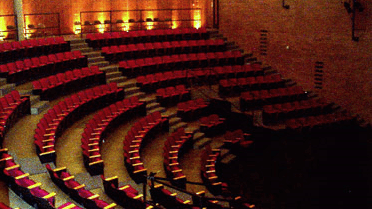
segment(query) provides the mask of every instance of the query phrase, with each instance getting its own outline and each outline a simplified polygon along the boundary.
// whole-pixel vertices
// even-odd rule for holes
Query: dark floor
[[[235,171],[223,173],[222,175],[233,191],[244,195],[261,208],[367,208],[372,208],[372,193],[370,189],[372,185],[372,155],[370,151],[372,147],[370,143],[365,141],[365,137],[354,133],[332,134],[328,133],[321,136],[309,136],[301,138],[273,138],[258,142],[246,152],[239,155],[234,161],[227,165],[222,165],[224,170]]]

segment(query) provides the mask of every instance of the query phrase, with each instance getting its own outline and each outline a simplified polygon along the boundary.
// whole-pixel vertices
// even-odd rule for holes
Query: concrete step
[[[183,122],[180,122],[176,123],[174,125],[170,126],[169,130],[170,132],[171,133],[177,130],[177,129],[182,127],[185,128],[187,127],[187,123]]]
[[[106,73],[106,79],[114,78],[119,77],[123,76],[122,75],[122,73],[118,71],[114,71],[116,72],[112,72]]]
[[[124,82],[127,78],[124,76],[120,76],[116,77],[107,79],[107,83],[114,83],[112,82],[119,83]]]
[[[7,84],[7,82],[6,78],[0,78],[0,86]]]
[[[131,88],[126,88],[124,89],[125,93],[125,95],[129,95],[140,92],[140,88],[138,87],[129,87]]]
[[[133,96],[137,96],[139,99],[143,100],[143,98],[147,95],[143,92],[136,92],[138,93],[129,94],[131,95],[126,95],[126,98]]]
[[[151,102],[153,103],[146,103],[146,107],[147,111],[158,108],[159,106],[160,108],[160,104],[155,102]]]
[[[33,95],[32,93],[32,89],[27,89],[29,90],[18,90],[18,91],[21,96],[25,95],[30,96],[30,104],[31,106],[35,104],[40,101],[40,96],[36,95]]]
[[[156,96],[154,95],[150,95],[152,96],[147,96],[142,99],[144,101],[148,104],[151,103],[156,103]]]
[[[84,42],[79,42],[81,43],[70,44],[71,51],[72,50],[79,50],[84,48],[88,48],[88,44]]]
[[[221,155],[224,154],[223,156],[224,156],[221,161],[221,163],[226,164],[228,164],[237,157],[236,155],[232,154],[231,153],[227,154],[222,153],[222,151],[225,150],[227,149],[224,149],[222,150],[221,151]]]
[[[179,123],[181,122],[181,118],[177,117],[172,117],[174,118],[169,118],[169,125],[170,127],[175,126]]]
[[[211,143],[212,141],[212,139],[210,138],[204,137],[200,139],[199,138],[196,142],[195,140],[194,143],[193,148],[196,149],[203,149],[206,145]]]
[[[38,102],[40,101],[40,96],[36,95],[31,95],[30,98],[30,105],[32,106]]]
[[[103,67],[108,66],[110,63],[107,61],[99,61],[101,62],[89,63],[88,65],[89,67],[93,65],[96,65],[100,67],[100,68]]]
[[[128,88],[138,87],[136,86],[136,82],[135,79],[130,79],[128,80],[127,80],[118,84],[119,87]]]
[[[18,90],[19,94],[22,95],[32,95],[32,89],[29,89],[25,90]]]
[[[77,50],[82,52],[83,56],[85,54],[83,53],[93,52],[93,49],[89,47],[84,47],[86,48],[80,48],[71,50],[73,51]]]
[[[102,67],[101,66],[100,70],[105,72],[106,73],[115,72],[119,72],[118,69],[118,67],[114,65],[110,65]]]
[[[70,42],[70,46],[75,44],[86,43],[85,39],[78,38],[80,39],[73,39],[69,40]]]
[[[159,111],[159,112],[164,113],[165,113],[166,109],[163,107],[158,107],[153,109],[152,109],[148,111],[147,110],[147,114],[151,114],[151,113]]]
[[[43,111],[50,107],[49,105],[49,101],[40,101],[35,104],[31,106],[31,114],[33,115],[37,115],[41,113]]]
[[[0,96],[3,96],[9,93],[13,90],[15,89],[15,85],[14,83],[11,83],[7,84],[0,86]]]
[[[196,141],[201,140],[199,139],[204,138],[205,134],[203,132],[199,132],[199,129],[198,129],[194,132],[193,136],[193,140]]]
[[[88,59],[88,63],[95,63],[105,61],[104,57],[100,56],[96,56],[98,57],[89,57]]]
[[[101,52],[99,51],[89,51],[87,52],[82,52],[82,55],[84,55],[88,57],[89,58],[101,56]]]
[[[169,108],[165,113],[165,115],[167,115],[169,119],[177,117],[177,112],[175,111],[169,111]]]

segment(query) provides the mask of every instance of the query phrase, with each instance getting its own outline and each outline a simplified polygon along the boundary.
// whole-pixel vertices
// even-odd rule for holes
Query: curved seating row
[[[228,79],[223,79],[219,81],[219,94],[221,95],[225,95],[225,96],[238,94],[245,91],[252,90],[269,89],[276,88],[280,88],[284,87],[285,82],[286,81],[281,78],[280,74],[276,74],[272,75],[269,75],[253,77],[232,78]]]
[[[188,72],[188,77],[197,77],[202,80],[210,82],[214,81],[211,79],[216,79],[237,78],[244,77],[257,76],[261,76],[263,75],[263,71],[260,66],[259,64],[246,64],[242,65],[231,65],[219,66],[203,68],[190,69]]]
[[[116,62],[122,60],[137,58],[141,58],[148,57],[169,55],[176,54],[199,53],[206,52],[226,51],[225,43],[223,39],[210,39],[206,40],[202,39],[200,40],[185,40],[179,41],[146,43],[142,43],[123,45],[115,45],[108,47],[102,47],[102,51],[101,53],[105,58],[105,60],[112,62]]]
[[[91,87],[92,86],[103,84],[106,84],[106,77],[104,72],[99,70],[99,66],[90,66],[92,67],[87,67],[80,69],[76,69],[69,71],[64,72],[66,73],[61,73],[40,79],[32,82],[33,88],[33,94],[39,95],[41,100],[50,100],[54,99],[62,94],[67,94],[71,92]]]
[[[179,102],[189,100],[191,97],[190,90],[188,89],[186,89],[185,85],[180,84],[180,85],[165,87],[167,88],[161,88],[156,90],[156,101],[162,106],[170,106],[179,103]]]
[[[104,209],[115,208],[116,204],[112,203],[110,204],[103,200],[99,199],[99,195],[95,194],[90,191],[86,189],[84,184],[81,184],[75,180],[74,176],[69,173],[66,169],[66,167],[52,169],[50,165],[46,163],[46,167],[52,181],[62,190],[78,203],[82,205],[86,208],[93,209]]]
[[[216,173],[216,164],[218,164],[220,160],[221,154],[221,150],[219,149],[212,149],[208,144],[203,151],[201,155],[201,175],[202,179],[209,191],[213,194],[218,195],[228,191],[228,186],[227,184],[222,182],[218,179],[218,175]]]
[[[29,58],[37,56],[44,55],[61,52],[70,51],[70,44],[67,40],[66,42],[63,37],[48,37],[50,38],[32,39],[24,40],[20,41],[6,42],[0,44],[0,63],[6,63],[10,61],[14,61],[20,59]]]
[[[241,93],[240,100],[240,110],[244,111],[255,108],[261,107],[264,105],[274,104],[279,103],[297,101],[305,99],[308,97],[306,92],[299,86],[293,86],[291,87],[278,88],[276,89],[262,90],[250,91]]]
[[[125,165],[128,171],[132,177],[136,182],[141,182],[145,180],[144,176],[147,172],[140,157],[140,149],[143,142],[153,138],[156,133],[162,130],[165,131],[169,131],[169,121],[168,117],[161,116],[161,112],[155,112],[142,118],[132,126],[130,130],[126,134],[124,142],[124,157]]]
[[[85,115],[90,112],[94,111],[124,98],[124,93],[123,89],[119,88],[115,85],[102,85],[93,88],[87,89],[64,99],[50,109],[48,111],[40,120],[35,131],[34,140],[36,147],[36,151],[42,163],[51,162],[55,162],[56,156],[54,146],[55,140],[61,135],[62,131],[78,118]]]
[[[160,88],[164,88],[169,86],[173,86],[179,84],[185,84],[186,82],[187,70],[175,70],[177,71],[173,71],[161,72],[153,74],[141,75],[136,78],[136,85],[141,88],[142,91],[147,92],[152,92],[156,91],[156,89]]]
[[[100,148],[100,144],[113,127],[117,126],[123,120],[135,115],[146,115],[146,110],[145,103],[138,100],[138,97],[134,96],[115,103],[103,109],[94,115],[94,116],[86,125],[82,134],[81,145],[83,152],[84,164],[89,173],[93,175],[103,174],[104,168],[104,163],[101,156]]]
[[[174,132],[169,136],[168,136],[163,148],[164,166],[167,176],[172,180],[171,183],[179,187],[184,188],[186,187],[186,177],[183,173],[181,168],[179,164],[179,158],[182,154],[185,149],[190,148],[192,137],[192,133],[186,133],[184,128],[179,128]]]
[[[55,197],[56,193],[50,193],[40,187],[41,183],[36,182],[29,177],[29,173],[24,173],[21,169],[19,164],[16,164],[12,156],[8,154],[8,150],[6,148],[0,150],[0,167],[1,171],[0,174],[10,188],[19,196],[25,201],[32,206],[36,208],[51,209],[55,209]]]
[[[224,135],[224,146],[229,149],[236,150],[246,149],[246,148],[250,146],[253,142],[250,138],[251,135],[247,133],[244,133],[241,129],[237,129],[233,131],[228,130]]]
[[[148,30],[141,30],[133,31],[125,32],[127,31],[117,32],[97,33],[87,34],[86,36],[87,42],[90,47],[97,48],[101,48],[105,46],[126,44],[130,43],[153,42],[170,41],[188,39],[205,39],[209,38],[206,28],[201,28],[197,29],[193,28],[177,28],[175,29],[170,29]]]
[[[348,113],[344,111],[342,112],[338,112],[314,116],[310,116],[291,119],[289,119],[285,121],[286,127],[288,129],[293,131],[293,130],[302,132],[306,132],[314,130],[314,131],[319,130],[325,129],[328,130],[335,128],[344,128],[351,127],[352,124],[355,124],[356,118]]]
[[[215,52],[201,53],[179,54],[174,54],[170,56],[169,55],[135,59],[132,59],[119,62],[119,70],[126,76],[131,77],[135,77],[139,75],[143,75],[153,73],[178,69],[182,69],[204,67],[210,67],[228,65],[243,65],[244,61],[244,57],[240,51],[227,51],[223,52]]]
[[[185,209],[197,209],[201,208],[197,206],[193,206],[193,205],[189,199],[185,201],[178,197],[177,198],[177,193],[173,193],[169,190],[163,187],[165,186],[161,184],[157,184],[155,185],[150,185],[150,191],[151,197],[154,202],[158,203],[168,209],[174,208]]]
[[[117,176],[106,178],[102,175],[101,176],[105,192],[107,195],[120,205],[125,208],[141,209],[146,208],[144,209],[158,208],[156,207],[148,204],[144,202],[143,198],[143,194],[139,194],[138,191],[128,184],[123,186],[119,186],[119,182]]]
[[[178,70],[153,73],[155,74],[140,75],[136,77],[136,85],[141,88],[142,91],[147,92],[152,92],[159,88],[163,88],[169,86],[180,84],[186,84],[187,81],[195,81],[195,83],[204,82],[214,82],[214,80],[228,77],[245,76],[255,76],[262,75],[263,72],[261,68],[257,67],[252,67],[252,65],[234,65],[232,66],[221,66],[209,68],[198,68],[182,70]]]
[[[204,116],[204,115],[209,113],[208,112],[209,103],[205,101],[201,98],[198,98],[198,99],[181,102],[177,104],[177,116],[182,118],[183,121],[192,121]]]
[[[220,118],[219,115],[215,114],[210,114],[212,115],[202,117],[199,119],[200,127],[200,131],[204,133],[208,137],[213,136],[217,134],[224,133],[225,131],[225,118]]]
[[[275,105],[267,105],[263,106],[263,122],[267,124],[273,123],[291,118],[294,118],[310,116],[328,113],[331,112],[331,103],[329,103],[323,98],[316,99],[311,99],[291,102],[274,104]]]
[[[28,114],[30,114],[30,100],[29,96],[20,96],[19,92],[16,90],[14,90],[0,98],[0,147],[2,147],[3,140],[5,135],[8,131],[11,126],[22,116]]]
[[[71,52],[69,51],[67,52],[62,52],[55,54],[44,55],[39,57],[34,57],[30,59],[19,60],[14,62],[10,62],[5,64],[0,65],[0,76],[6,78],[8,83],[21,83],[41,77],[48,75],[60,73],[65,71],[69,69],[87,67],[87,57],[81,54],[81,51],[75,51]]]

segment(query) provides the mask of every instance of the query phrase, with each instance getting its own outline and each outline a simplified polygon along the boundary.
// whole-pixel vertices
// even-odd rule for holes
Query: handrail
[[[144,24],[146,24],[146,22],[166,22],[171,21],[169,22],[177,21],[175,22],[188,21],[192,22],[195,21],[201,21],[201,17],[200,19],[196,19],[174,20],[170,18],[164,18],[166,19],[170,19],[166,21],[147,21],[143,18],[143,14],[144,12],[153,11],[192,11],[199,10],[201,13],[202,9],[200,8],[179,8],[177,9],[168,8],[164,9],[144,9],[124,10],[113,10],[93,11],[81,11],[80,14],[80,20],[78,25],[80,25],[80,34],[82,39],[84,33],[82,29],[83,26],[88,26],[83,24],[84,22],[83,18],[82,17],[83,14],[92,13],[109,13],[109,15],[110,27],[109,29],[111,33],[112,31],[112,25],[116,23],[113,23],[113,13],[124,12],[138,12],[139,20],[141,20],[142,21],[128,22],[122,22],[124,23],[135,23],[140,24],[140,29],[144,28]],[[108,23],[101,23],[105,25]]]

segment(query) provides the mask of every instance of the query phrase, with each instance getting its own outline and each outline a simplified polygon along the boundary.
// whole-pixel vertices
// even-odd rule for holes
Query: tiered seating
[[[224,79],[219,81],[219,94],[224,96],[231,95],[235,93],[239,93],[244,91],[253,90],[267,89],[280,88],[284,87],[284,85],[285,81],[281,78],[280,74],[276,74],[272,75],[269,75],[253,77],[236,78]]]
[[[208,144],[203,151],[201,157],[201,175],[204,183],[211,193],[215,194],[219,194],[226,193],[228,190],[228,186],[227,184],[222,182],[218,179],[218,175],[216,173],[216,164],[218,164],[220,160],[221,150],[219,149],[212,149]]]
[[[119,101],[103,109],[96,114],[94,116],[87,124],[82,135],[82,145],[84,161],[84,164],[90,174],[93,175],[102,174],[104,167],[104,163],[101,157],[100,144],[113,127],[116,127],[122,121],[130,116],[137,115],[146,115],[146,110],[144,102],[140,102],[137,97],[131,97],[128,99],[124,99],[123,101]]]
[[[101,176],[105,192],[107,195],[120,205],[125,208],[136,208],[140,209],[144,208],[148,209],[155,208],[154,206],[146,204],[143,199],[143,194],[139,194],[137,190],[135,189],[130,185],[119,186],[119,184],[118,177],[116,176],[109,178],[105,178],[102,174]]]
[[[35,57],[36,56],[44,55],[61,52],[70,51],[70,44],[67,40],[66,42],[63,37],[49,37],[51,38],[33,39],[25,40],[18,42],[19,41],[9,42],[5,42],[0,44],[0,63],[6,63],[11,61],[15,61],[19,59]]]
[[[38,183],[29,178],[29,174],[25,173],[21,170],[20,165],[15,163],[12,156],[7,153],[7,149],[0,149],[0,159],[1,176],[12,190],[25,201],[32,206],[36,208],[40,208],[51,209],[55,208],[55,193],[50,193],[40,187],[42,183]]]
[[[179,70],[175,71],[160,72],[153,74],[141,75],[136,78],[137,81],[136,85],[141,88],[142,91],[147,92],[152,92],[156,91],[156,89],[160,88],[164,88],[170,86],[174,86],[174,85],[182,83],[182,84],[186,83],[186,70]]]
[[[195,206],[195,207],[192,205],[190,199],[185,201],[177,197],[177,193],[173,193],[167,189],[162,184],[159,184],[155,185],[149,185],[151,186],[150,191],[152,199],[157,203],[158,203],[166,208],[171,208],[196,209],[200,207]]]
[[[176,29],[171,29],[149,30],[143,30],[124,32],[116,32],[100,34],[101,33],[90,34],[86,34],[87,42],[90,47],[97,48],[101,48],[104,46],[117,45],[134,43],[147,42],[159,42],[166,41],[185,40],[189,40],[191,39],[196,40],[201,39],[205,39],[210,38],[205,28],[201,28],[197,29],[193,28],[178,28]]]
[[[182,118],[183,121],[190,121],[195,120],[203,116],[209,113],[208,112],[209,103],[205,101],[201,98],[198,98],[198,99],[181,102],[177,104],[177,116]]]
[[[38,57],[34,57],[30,59],[19,60],[14,62],[10,62],[5,64],[0,65],[0,76],[7,79],[7,83],[24,83],[24,82],[48,75],[56,74],[62,72],[64,72],[69,69],[76,68],[82,68],[87,66],[87,56],[82,55],[80,51],[75,51],[71,52],[70,51],[66,52],[61,52],[54,54],[45,55]]]
[[[235,65],[217,66],[210,69],[210,71],[211,71],[209,76],[215,76],[218,78],[226,78],[224,77],[233,78],[237,78],[253,76],[263,76],[263,71],[260,64],[258,63],[251,63],[253,64]]]
[[[160,130],[164,130],[169,131],[169,121],[167,117],[163,117],[160,112],[155,112],[141,119],[132,126],[125,137],[124,144],[124,156],[125,164],[129,173],[130,173],[135,181],[143,181],[146,174],[146,170],[140,158],[139,151],[143,141],[148,139],[154,137],[154,134]]]
[[[100,199],[98,194],[95,194],[88,190],[84,188],[86,186],[83,184],[81,184],[75,180],[73,176],[68,172],[67,173],[66,167],[52,169],[48,163],[46,167],[50,176],[52,180],[56,185],[73,199],[80,204],[87,208],[98,209],[104,209],[115,208],[116,204],[114,203],[110,204]]]
[[[274,89],[264,90],[260,90],[245,92],[242,93],[240,97],[240,109],[243,111],[259,107],[261,107],[264,105],[287,102],[297,101],[308,98],[307,97],[307,92],[306,92],[299,86],[292,86],[294,87],[289,87]]]
[[[156,90],[156,99],[158,103],[160,103],[161,106],[168,106],[173,105],[179,102],[189,100],[191,96],[190,94],[190,90],[188,89],[183,85],[179,85],[175,86],[170,86],[165,88],[161,88]]]
[[[172,183],[180,187],[184,188],[186,183],[186,176],[183,174],[179,164],[179,157],[183,152],[185,148],[189,147],[192,139],[192,134],[185,132],[184,128],[179,128],[168,137],[163,148],[164,164],[165,170],[168,177],[172,178]]]
[[[221,133],[223,133],[225,129],[225,118],[221,118],[216,114],[211,114],[211,115],[203,117],[202,116],[199,120],[200,126],[200,131],[204,133],[205,133],[205,135],[209,137]]]
[[[106,47],[102,47],[102,54],[107,61],[114,62],[127,59],[140,58],[155,56],[160,56],[176,54],[193,53],[208,52],[225,51],[225,43],[223,39],[219,39],[213,40],[212,39],[208,40],[200,39],[202,40],[187,40],[167,42],[143,43],[132,44]]]
[[[69,126],[74,121],[90,112],[94,111],[124,98],[124,92],[122,88],[117,88],[116,83],[98,86],[82,91],[67,98],[61,101],[47,112],[37,125],[34,137],[34,141],[37,153],[42,163],[50,162],[54,162],[56,157],[54,147],[55,139],[59,137],[63,130]]]
[[[231,65],[243,65],[244,61],[244,57],[240,51],[226,51],[224,52],[195,53],[185,54],[176,54],[169,56],[170,55],[144,58],[132,59],[119,62],[119,69],[125,76],[132,77],[159,72],[173,70],[178,69],[208,67]]]
[[[67,94],[73,91],[84,89],[95,85],[102,84],[106,84],[106,77],[104,72],[99,70],[99,66],[90,66],[92,67],[87,67],[80,69],[76,69],[69,71],[64,72],[66,73],[61,73],[40,79],[32,82],[33,86],[33,94],[40,95],[40,100],[52,100],[62,94]]]
[[[213,82],[217,79],[219,79],[234,76],[232,77],[241,76],[255,76],[262,75],[263,72],[259,65],[235,65],[231,66],[225,66],[200,68],[181,70],[170,71],[162,72],[157,72],[153,74],[141,75],[136,77],[137,82],[137,86],[140,87],[142,91],[147,92],[152,92],[159,88],[164,88],[168,86],[173,86],[179,84],[186,84],[186,81],[194,80],[196,83],[200,81],[205,82]]]
[[[314,116],[310,116],[297,118],[293,119],[289,119],[285,121],[286,127],[291,130],[306,132],[313,130],[320,130],[325,129],[329,130],[335,128],[344,128],[351,127],[351,125],[356,123],[355,122],[356,118],[348,113],[344,111],[343,112],[339,112]]]
[[[329,103],[323,98],[316,99],[311,99],[291,102],[274,104],[275,105],[267,105],[263,106],[263,122],[267,124],[273,123],[291,118],[295,118],[302,117],[324,114],[331,111],[331,103]]]
[[[224,144],[227,148],[231,149],[236,150],[244,149],[250,146],[253,142],[253,141],[248,138],[250,138],[250,134],[244,133],[241,129],[237,129],[233,131],[226,131],[226,133],[224,135]]]
[[[30,100],[29,96],[20,96],[19,92],[17,90],[13,90],[0,99],[0,115],[1,113],[0,122],[0,148],[2,145],[3,139],[5,135],[8,131],[11,126],[22,116],[26,114],[30,114]]]

